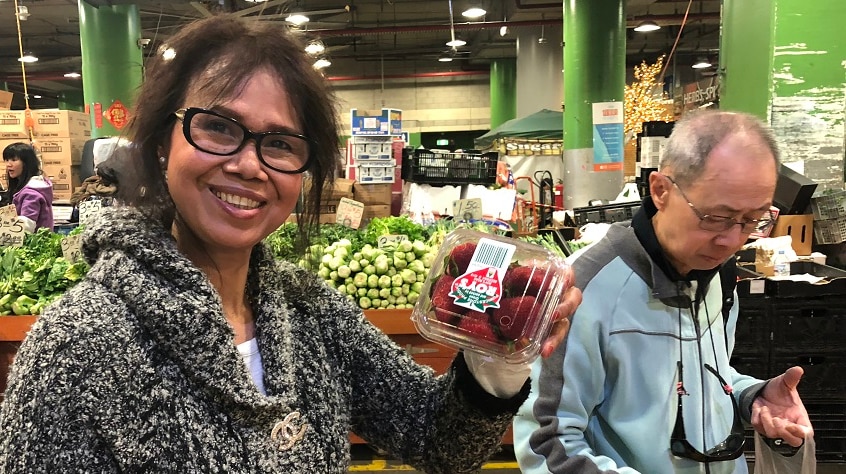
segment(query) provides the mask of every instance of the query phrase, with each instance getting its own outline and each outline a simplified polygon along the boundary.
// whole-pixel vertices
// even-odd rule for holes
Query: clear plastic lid
[[[514,239],[467,229],[457,229],[446,237],[430,270],[412,314],[412,318],[419,333],[429,340],[503,359],[511,363],[526,363],[537,357],[543,341],[548,335],[554,322],[556,309],[568,285],[565,261],[550,251],[540,246]]]

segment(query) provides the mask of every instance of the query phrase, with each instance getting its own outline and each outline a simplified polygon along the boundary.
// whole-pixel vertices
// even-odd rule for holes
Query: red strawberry
[[[472,258],[477,246],[476,242],[467,242],[453,248],[446,260],[445,267],[445,273],[455,277],[463,275],[467,270],[469,263]]]
[[[523,334],[525,327],[534,321],[540,313],[540,305],[536,303],[536,298],[533,296],[522,296],[520,297],[505,298],[500,301],[500,307],[494,310],[492,316],[494,324],[497,324],[504,339],[513,340],[519,339]]]
[[[503,288],[507,295],[514,296],[538,296],[546,285],[544,279],[547,273],[545,269],[537,267],[520,266],[507,271],[503,280]]]
[[[497,336],[489,321],[489,317],[486,313],[475,311],[471,311],[462,317],[458,327],[463,330],[469,333],[474,337],[491,341],[497,341]]]
[[[465,312],[466,308],[460,306],[455,304],[453,297],[449,296],[452,284],[455,278],[449,275],[444,274],[432,285],[431,300],[430,300],[439,321],[450,324],[455,324],[454,319]]]

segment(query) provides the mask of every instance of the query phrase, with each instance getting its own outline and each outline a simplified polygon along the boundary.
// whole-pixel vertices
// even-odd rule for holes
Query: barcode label
[[[43,117],[38,119],[38,123],[42,125],[57,125],[60,123],[60,119],[57,117]]]
[[[474,269],[485,267],[491,267],[499,269],[503,271],[507,269],[510,264],[511,258],[516,248],[514,245],[499,241],[485,238],[481,238],[478,242],[476,249],[468,267]]]
[[[17,118],[2,118],[4,119],[0,119],[0,125],[20,125],[21,121]]]

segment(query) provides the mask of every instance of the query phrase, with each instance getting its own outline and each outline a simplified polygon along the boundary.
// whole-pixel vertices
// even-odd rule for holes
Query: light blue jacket
[[[707,363],[716,369],[732,386],[747,422],[753,398],[762,387],[762,381],[736,373],[729,365],[737,318],[737,303],[725,325],[722,316],[722,292],[718,273],[714,273],[698,303],[695,297],[696,283],[672,282],[646,252],[631,227],[615,223],[604,238],[573,262],[578,286],[583,290],[583,301],[574,316],[568,338],[549,359],[537,359],[532,370],[532,393],[514,420],[514,448],[522,471],[527,474],[620,472],[628,474],[705,473],[704,464],[675,457],[670,450],[670,438],[677,410],[678,359],[683,360],[684,386],[689,395],[683,397],[684,422],[689,442],[702,453],[725,439],[731,430],[734,409],[716,377],[703,367]],[[738,460],[710,464],[712,474],[747,473],[746,461],[742,455]],[[698,311],[698,331],[693,317]]]

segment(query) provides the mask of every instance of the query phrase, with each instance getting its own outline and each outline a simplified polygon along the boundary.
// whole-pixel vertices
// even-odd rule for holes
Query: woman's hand
[[[541,356],[545,358],[550,356],[553,352],[563,341],[568,333],[570,326],[570,319],[582,300],[582,295],[581,290],[573,286],[575,278],[572,267],[568,267],[567,272],[567,288],[565,291],[563,299],[557,308],[555,320],[549,336],[543,343],[541,350]]]

